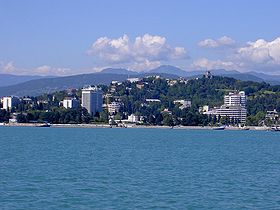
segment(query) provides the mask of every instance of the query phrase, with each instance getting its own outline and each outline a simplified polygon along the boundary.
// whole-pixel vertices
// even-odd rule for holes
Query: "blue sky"
[[[234,0],[230,1],[220,0],[178,0],[168,1],[152,0],[130,1],[126,0],[114,1],[85,1],[58,0],[40,1],[31,0],[19,1],[12,0],[8,1],[2,0],[0,4],[0,72],[16,74],[51,74],[64,75],[95,71],[107,67],[122,67],[140,71],[150,69],[162,64],[169,64],[178,66],[186,70],[200,70],[220,68],[231,69],[236,69],[240,71],[256,71],[274,74],[280,74],[280,33],[278,24],[280,17],[280,1],[274,0],[261,0],[257,1],[249,0]]]

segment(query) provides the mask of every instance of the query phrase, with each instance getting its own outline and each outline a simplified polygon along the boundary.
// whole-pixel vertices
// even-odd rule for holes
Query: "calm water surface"
[[[169,129],[94,129],[72,128],[42,128],[0,127],[0,209],[136,209],[280,209],[280,132],[242,131],[197,131]]]

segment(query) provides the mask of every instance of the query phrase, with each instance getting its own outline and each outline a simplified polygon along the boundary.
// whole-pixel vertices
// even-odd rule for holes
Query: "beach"
[[[168,129],[175,129],[196,130],[212,130],[219,127],[211,126],[172,126],[174,127],[169,126],[165,126],[145,125],[127,124],[120,126],[111,126],[108,124],[51,124],[50,127],[59,128],[139,128]],[[41,127],[45,124],[43,123],[2,123],[0,126],[15,127]],[[254,126],[246,126],[247,130],[266,131],[271,129],[268,127]],[[226,125],[225,130],[244,130],[244,127],[231,126],[227,126]]]

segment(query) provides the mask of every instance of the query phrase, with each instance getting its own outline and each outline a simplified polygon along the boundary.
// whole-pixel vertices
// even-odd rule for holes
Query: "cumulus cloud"
[[[109,64],[113,65],[118,64],[128,64],[135,67],[142,68],[146,68],[150,66],[154,66],[162,61],[167,61],[186,58],[186,50],[182,47],[173,47],[168,44],[165,37],[158,36],[154,36],[149,34],[145,34],[144,36],[139,36],[135,38],[132,42],[126,34],[121,37],[116,39],[111,39],[107,37],[102,37],[96,40],[88,51],[88,55],[93,55],[97,60],[106,65]]]
[[[234,53],[229,53],[226,58],[214,60],[210,60],[206,58],[197,59],[191,64],[191,68],[196,69],[222,69],[220,68],[231,70],[233,69],[241,71],[249,71],[251,70],[260,72],[276,74],[280,74],[280,36],[274,40],[271,41],[267,41],[263,39],[259,39],[255,41],[251,41],[240,47],[235,49]]]
[[[260,39],[254,42],[248,42],[246,46],[239,48],[237,52],[237,56],[240,60],[245,61],[252,63],[259,64],[275,64],[280,65],[280,37],[279,37],[274,40],[270,42]]]
[[[224,36],[218,39],[207,39],[203,40],[198,43],[198,46],[206,48],[215,48],[227,46],[227,47],[232,46],[235,44],[235,41],[231,38],[227,36]]]
[[[232,70],[237,68],[237,66],[234,62],[230,61],[214,60],[210,60],[206,58],[201,58],[196,60],[191,64],[191,68],[194,69],[204,69],[208,70],[215,69],[221,69]]]

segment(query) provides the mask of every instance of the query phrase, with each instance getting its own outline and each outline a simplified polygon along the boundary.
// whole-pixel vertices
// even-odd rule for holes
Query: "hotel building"
[[[82,89],[82,107],[86,108],[89,114],[94,115],[97,113],[95,112],[100,112],[104,109],[102,109],[103,101],[103,93],[101,89],[96,87],[92,87],[90,86]]]
[[[70,108],[74,108],[78,107],[79,103],[80,102],[76,99],[74,98],[70,98],[68,97],[64,99],[63,102],[63,107],[67,109]]]
[[[224,96],[224,104],[219,108],[215,108],[210,110],[208,106],[204,106],[200,111],[204,113],[203,114],[220,116],[221,117],[226,117],[232,120],[237,123],[245,123],[246,121],[247,114],[246,103],[246,96],[244,91],[239,91],[241,92],[231,92],[227,95]]]
[[[11,111],[12,107],[16,106],[19,102],[19,99],[17,97],[11,96],[7,96],[9,97],[3,97],[2,100],[3,105],[3,109],[10,111]]]
[[[244,91],[239,91],[241,92],[231,92],[227,95],[224,96],[224,105],[223,105],[218,109],[217,110],[217,115],[219,115],[222,117],[227,117],[234,120],[236,122],[241,123],[245,123],[246,121],[247,114],[246,103],[246,96]]]

